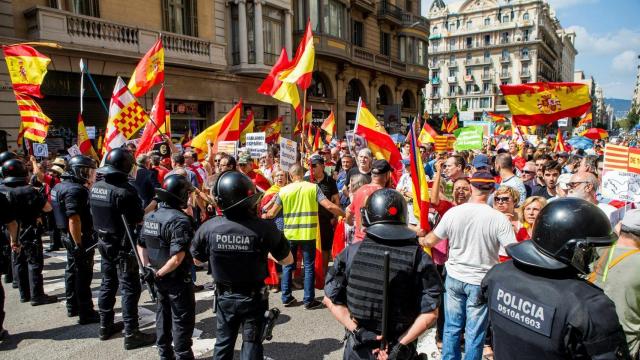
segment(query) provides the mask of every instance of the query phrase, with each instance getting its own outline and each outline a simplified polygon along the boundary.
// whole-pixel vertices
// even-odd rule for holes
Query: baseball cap
[[[640,209],[628,210],[621,222],[621,230],[629,232],[640,235]]]
[[[568,173],[564,173],[559,176],[557,180],[557,186],[564,190],[568,190],[569,189],[569,185],[568,185],[571,180],[572,174]]]
[[[569,156],[570,155],[566,152],[559,152],[558,155],[558,157],[568,158]]]
[[[315,165],[316,164],[324,164],[324,158],[320,155],[314,154],[316,155],[312,155],[309,160],[311,164]]]
[[[472,186],[480,190],[491,190],[495,188],[495,180],[491,173],[487,171],[478,171],[473,174],[469,180]]]
[[[250,154],[244,153],[240,155],[239,154],[238,163],[239,164],[247,164],[252,162],[252,158],[251,158]]]
[[[474,158],[472,162],[472,166],[477,169],[479,169],[485,167],[489,167],[489,160],[487,156],[483,154],[477,154]]]
[[[379,175],[381,175],[391,171],[391,167],[387,160],[381,159],[377,160],[374,160],[372,166],[372,174]]]

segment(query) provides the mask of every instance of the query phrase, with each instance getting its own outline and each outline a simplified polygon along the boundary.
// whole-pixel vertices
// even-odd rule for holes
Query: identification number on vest
[[[111,190],[109,189],[99,188],[93,187],[91,190],[91,199],[94,200],[104,201],[108,201]]]
[[[213,245],[213,251],[232,252],[250,252],[254,250],[254,245],[256,240],[256,236],[252,236],[237,234],[215,234]]]
[[[550,337],[553,320],[556,308],[528,298],[511,290],[495,287],[492,293],[491,310],[513,322],[545,336]]]

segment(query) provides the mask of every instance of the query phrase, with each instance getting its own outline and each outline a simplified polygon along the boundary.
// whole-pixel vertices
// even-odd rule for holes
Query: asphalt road
[[[3,284],[6,295],[5,309],[6,315],[4,326],[9,332],[9,337],[0,343],[0,359],[40,359],[44,356],[49,360],[60,359],[158,359],[157,349],[150,347],[128,351],[123,349],[123,336],[116,336],[106,341],[101,341],[97,338],[98,324],[76,325],[77,318],[67,318],[64,300],[64,269],[66,262],[66,251],[57,251],[45,255],[44,285],[46,293],[58,296],[59,303],[35,307],[27,303],[20,303],[18,290],[11,288],[11,284]],[[286,308],[281,305],[279,293],[271,293],[270,306],[277,306],[281,311],[272,341],[265,342],[265,356],[277,360],[299,360],[342,359],[342,339],[345,331],[333,318],[326,308],[305,311],[302,305]],[[196,322],[193,340],[193,349],[197,359],[210,359],[215,342],[215,316],[212,311],[212,291],[196,292]],[[139,305],[141,331],[155,333],[155,304],[150,302],[148,291],[144,290]],[[97,310],[97,293],[100,283],[100,255],[96,255],[92,286],[95,306]],[[212,280],[205,272],[197,272],[197,283],[202,284]],[[116,320],[120,317],[120,297],[118,294],[116,306]],[[302,299],[302,290],[295,290],[294,295],[298,300]],[[240,335],[236,345],[236,358],[239,358]],[[322,291],[316,291],[316,298],[322,297]]]

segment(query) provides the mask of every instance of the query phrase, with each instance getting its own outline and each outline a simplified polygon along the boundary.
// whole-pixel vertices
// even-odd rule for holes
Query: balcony
[[[506,79],[511,78],[511,73],[509,72],[501,72],[500,74],[500,78],[502,79]]]
[[[464,77],[464,81],[467,82],[473,82],[474,80],[474,76],[472,75],[465,75]]]
[[[520,58],[520,60],[524,62],[525,61],[531,61],[531,59],[530,55],[526,54],[528,55],[522,55]]]
[[[440,93],[438,92],[434,92],[436,93],[432,93],[430,97],[432,99],[439,99],[440,97]]]
[[[424,82],[428,77],[428,73],[426,65],[414,64],[410,64],[391,58],[388,56],[374,53],[367,49],[351,45],[351,57],[347,60],[355,64],[364,66],[376,70],[387,72],[397,76],[418,80]]]
[[[366,14],[370,14],[375,12],[375,4],[373,1],[367,0],[353,0],[355,1],[351,1],[351,5],[356,8],[357,8]]]
[[[527,78],[531,77],[531,72],[528,70],[522,70],[520,73],[520,77],[523,78]]]
[[[65,49],[71,50],[138,59],[146,53],[160,35],[159,31],[149,30],[92,17],[76,14],[47,7],[37,6],[24,11],[28,29],[28,39],[32,41],[50,41],[62,44]],[[227,64],[224,46],[194,37],[162,32],[166,64],[180,65],[211,70],[223,70]]]
[[[447,77],[447,82],[450,84],[456,83],[457,81],[457,77],[455,76],[451,76]]]
[[[402,26],[405,28],[416,28],[420,29],[424,31],[429,31],[429,25],[428,20],[424,17],[416,15],[403,11],[402,16]]]
[[[379,21],[387,21],[393,24],[398,26],[403,24],[403,19],[404,11],[400,8],[393,4],[392,4],[385,0],[384,0],[377,3],[378,17]]]
[[[440,78],[438,77],[434,77],[430,79],[430,83],[433,85],[438,85],[442,82],[440,82]]]
[[[429,63],[429,68],[432,69],[436,69],[440,67],[440,61],[433,61]]]
[[[511,61],[510,57],[505,57],[501,56],[500,58],[500,62],[503,63],[507,63],[511,62]]]
[[[464,61],[464,65],[467,66],[475,66],[490,65],[491,63],[491,59],[489,58],[477,58],[473,59],[465,59]]]
[[[493,76],[493,74],[489,73],[484,73],[481,75],[481,79],[484,81],[487,81],[492,80]]]
[[[456,61],[447,61],[447,66],[450,67],[456,67],[458,66]]]

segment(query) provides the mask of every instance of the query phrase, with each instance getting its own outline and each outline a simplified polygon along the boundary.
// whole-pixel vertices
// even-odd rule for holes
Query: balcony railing
[[[490,73],[484,73],[481,75],[481,79],[484,80],[491,80],[492,78],[492,74]]]
[[[392,4],[385,0],[378,2],[377,6],[378,10],[378,17],[385,17],[389,19],[398,23],[399,24],[403,22],[403,15],[404,11],[400,8],[393,4]]]
[[[354,62],[365,65],[385,71],[390,71],[397,74],[402,72],[406,77],[408,73],[412,77],[420,77],[424,80],[428,75],[424,64],[409,64],[397,59],[393,59],[388,56],[381,54],[376,54],[365,48],[361,48],[356,46],[352,46],[352,58]],[[425,75],[419,75],[422,71]]]
[[[464,77],[464,81],[467,82],[473,82],[474,80],[474,76],[472,75],[465,75]]]
[[[500,57],[500,62],[505,63],[507,63],[511,61],[512,60],[508,57]]]
[[[531,72],[528,70],[522,70],[520,73],[520,77],[522,78],[526,78],[531,76]]]
[[[440,62],[438,61],[433,61],[429,63],[429,68],[439,68],[440,66]]]
[[[199,38],[171,33],[144,29],[88,16],[80,15],[47,7],[37,6],[24,11],[24,15],[27,21],[28,35],[29,40],[40,41],[51,41],[63,44],[66,49],[102,53],[108,53],[137,58],[146,53],[160,35],[162,36],[165,53],[165,62],[172,64],[188,64],[198,67],[222,69],[226,66],[226,58],[224,47]]]
[[[424,17],[412,14],[413,13],[404,12],[403,10],[402,17],[402,22],[403,26],[413,27],[414,26],[419,26],[425,29],[429,29],[429,27],[428,20]]]
[[[458,66],[456,61],[455,60],[453,61],[447,61],[447,66],[450,67],[456,67]]]
[[[501,72],[500,74],[500,78],[502,79],[506,78],[510,78],[511,77],[511,73],[509,72]]]

